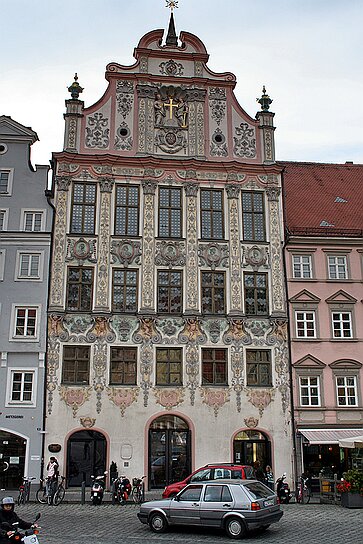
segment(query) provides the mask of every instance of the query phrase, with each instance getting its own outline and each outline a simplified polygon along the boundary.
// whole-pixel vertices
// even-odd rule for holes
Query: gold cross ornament
[[[173,117],[173,108],[177,108],[178,106],[178,104],[173,103],[173,99],[171,98],[169,98],[169,102],[163,104],[168,108],[169,108],[169,118],[172,119]]]

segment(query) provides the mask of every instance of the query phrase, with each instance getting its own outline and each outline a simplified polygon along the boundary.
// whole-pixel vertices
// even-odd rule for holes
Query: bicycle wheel
[[[142,500],[142,495],[140,487],[135,490],[134,497],[134,502],[137,504],[141,504]]]
[[[59,487],[55,493],[53,499],[54,506],[55,505],[59,505],[63,501],[65,494],[65,490],[63,487]]]
[[[17,499],[17,505],[25,504],[25,494],[24,492],[20,492]]]
[[[310,500],[311,496],[310,489],[306,488],[304,488],[303,493],[303,500],[304,504],[308,504]]]
[[[45,488],[39,488],[36,493],[36,501],[42,504],[46,504],[47,503],[46,490]]]

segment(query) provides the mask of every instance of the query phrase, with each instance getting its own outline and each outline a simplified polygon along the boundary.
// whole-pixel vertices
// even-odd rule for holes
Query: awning
[[[339,446],[342,448],[351,448],[349,449],[356,448],[363,448],[363,435],[358,435],[360,436],[355,436],[351,438],[342,438],[339,442]]]
[[[360,429],[298,429],[298,431],[307,439],[310,444],[339,444],[339,440],[343,439],[347,439],[356,437],[362,434],[362,428]]]

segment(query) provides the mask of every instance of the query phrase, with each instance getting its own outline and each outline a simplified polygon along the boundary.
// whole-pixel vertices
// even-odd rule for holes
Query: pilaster
[[[98,256],[95,306],[95,312],[109,312],[109,282],[110,264],[109,260],[110,250],[110,226],[111,220],[110,216],[111,206],[111,195],[114,183],[114,179],[107,177],[100,177],[99,182],[101,198],[100,199],[100,218],[99,225],[98,248],[97,254]]]
[[[144,198],[143,229],[142,264],[141,312],[146,313],[155,313],[154,293],[155,289],[154,284],[154,276],[155,242],[154,238],[155,224],[154,212],[155,208],[155,194],[157,183],[152,180],[144,180],[142,183]]]
[[[270,233],[271,262],[272,288],[271,290],[272,294],[271,315],[277,317],[286,315],[284,288],[283,280],[284,274],[282,265],[283,261],[282,250],[282,239],[280,211],[279,203],[281,191],[280,187],[274,186],[276,187],[268,187],[266,191],[268,202]]]
[[[200,305],[199,300],[198,278],[199,274],[198,267],[198,247],[197,224],[197,198],[199,187],[198,183],[190,181],[185,183],[184,187],[186,195],[186,235],[187,239],[186,244],[186,275],[187,281],[186,298],[185,313],[194,315],[199,312]]]
[[[240,187],[236,184],[231,184],[226,186],[229,212],[229,228],[230,250],[230,315],[243,315],[242,289],[242,283],[240,237],[240,232],[238,208],[238,203],[240,192]]]

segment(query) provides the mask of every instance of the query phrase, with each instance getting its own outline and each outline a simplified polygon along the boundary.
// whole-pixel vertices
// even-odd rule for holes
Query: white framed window
[[[12,312],[12,327],[10,340],[31,341],[37,341],[39,333],[38,327],[40,316],[40,306],[30,305],[20,305],[14,304]]]
[[[39,232],[45,230],[45,210],[27,210],[22,209],[22,218],[21,229],[28,232]]]
[[[300,406],[321,406],[320,393],[320,383],[319,376],[301,376],[299,379],[300,401]]]
[[[347,259],[345,255],[341,256],[328,256],[328,263],[329,279],[347,279],[348,275],[347,266]]]
[[[9,168],[7,169],[3,168],[5,169],[0,169],[0,195],[3,196],[11,196],[12,192],[13,174],[14,168]]]
[[[332,318],[333,338],[352,338],[352,321],[350,312],[340,312],[332,311]]]
[[[42,277],[43,259],[43,253],[41,252],[28,253],[22,252],[17,252],[17,263],[16,268],[17,272],[15,280],[36,280],[40,281]]]
[[[5,249],[1,249],[0,252],[0,281],[3,281],[4,279],[5,261],[6,250]]]
[[[16,368],[16,369],[11,368],[8,373],[7,396],[7,406],[18,404],[25,406],[35,406],[36,402],[37,370],[33,368],[26,369],[24,368],[20,369]]]
[[[307,279],[312,278],[312,264],[311,255],[293,255],[293,278],[303,278]]]
[[[336,376],[336,382],[337,400],[338,406],[358,406],[357,389],[357,385],[356,376]]]
[[[8,216],[8,210],[6,209],[1,209],[0,212],[0,233],[1,231],[5,231],[7,230]]]
[[[316,338],[316,326],[315,311],[295,311],[296,331],[296,336],[299,338]]]

